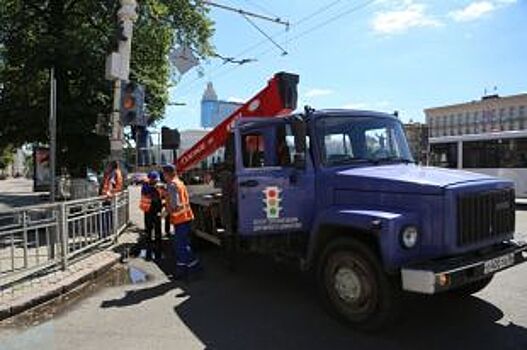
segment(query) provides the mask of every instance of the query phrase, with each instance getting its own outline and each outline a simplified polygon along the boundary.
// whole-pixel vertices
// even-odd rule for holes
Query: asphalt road
[[[498,275],[488,288],[475,296],[460,300],[443,297],[411,296],[404,303],[404,312],[399,322],[386,332],[373,335],[363,334],[349,329],[329,317],[321,307],[311,281],[294,269],[284,265],[278,265],[262,258],[246,258],[240,269],[234,273],[227,271],[218,250],[208,249],[199,252],[206,269],[201,279],[187,283],[171,282],[167,277],[171,271],[171,261],[161,266],[140,259],[133,259],[130,264],[146,271],[152,278],[149,282],[105,288],[77,303],[64,313],[44,323],[28,328],[0,329],[0,349],[179,349],[440,349],[492,349],[527,350],[527,264],[506,271]],[[527,211],[519,211],[518,216],[518,231],[527,232]]]

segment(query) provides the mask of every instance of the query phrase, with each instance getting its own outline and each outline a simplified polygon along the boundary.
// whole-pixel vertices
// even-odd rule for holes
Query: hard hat
[[[173,172],[175,171],[175,166],[172,164],[168,163],[168,164],[163,165],[163,167],[162,167],[164,171]]]
[[[149,180],[154,180],[158,181],[160,177],[159,173],[156,171],[150,171],[147,176]]]

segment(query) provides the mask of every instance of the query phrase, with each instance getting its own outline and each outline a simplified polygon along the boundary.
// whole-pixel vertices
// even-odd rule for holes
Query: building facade
[[[226,101],[219,100],[211,82],[209,82],[203,95],[201,103],[201,126],[204,128],[213,128],[219,124],[227,117],[232,114],[235,110],[239,108],[242,104],[234,102]]]
[[[426,121],[429,127],[429,136],[432,138],[451,136],[486,133],[493,132],[519,130],[527,129],[527,94],[519,94],[517,95],[505,96],[493,95],[485,96],[480,100],[457,104],[425,109]]]
[[[429,164],[436,166],[463,169],[492,176],[505,178],[514,182],[517,197],[527,198],[527,94],[514,95],[501,97],[497,95],[485,96],[480,100],[466,103],[427,109],[425,111],[430,130],[429,145]]]

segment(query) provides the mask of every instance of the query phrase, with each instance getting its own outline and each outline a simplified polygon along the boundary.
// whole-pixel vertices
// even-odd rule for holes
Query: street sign
[[[171,129],[167,127],[162,127],[161,129],[162,149],[178,149],[180,144],[180,135],[178,130],[176,129]]]
[[[192,51],[189,47],[185,46],[181,46],[176,49],[170,52],[169,58],[171,62],[177,69],[181,74],[185,74],[189,70],[199,64],[199,60],[194,55]]]

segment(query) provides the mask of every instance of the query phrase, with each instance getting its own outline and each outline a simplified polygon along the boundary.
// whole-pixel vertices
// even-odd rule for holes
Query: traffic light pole
[[[123,149],[123,128],[120,119],[120,110],[121,88],[121,80],[114,80],[113,85],[113,93],[114,97],[111,123],[112,127],[110,142],[110,156],[111,160],[118,160],[122,159]]]
[[[126,40],[119,40],[118,48],[118,52],[120,56],[120,76],[122,80],[128,81],[130,66],[131,46],[133,30],[133,23],[137,18],[137,14],[135,11],[137,4],[135,0],[120,0],[121,7],[117,14],[119,22],[122,26],[123,30],[123,34]],[[113,91],[114,96],[111,122],[112,130],[110,140],[110,160],[123,160],[123,142],[124,138],[123,127],[120,118],[121,84],[121,79],[114,80]]]

